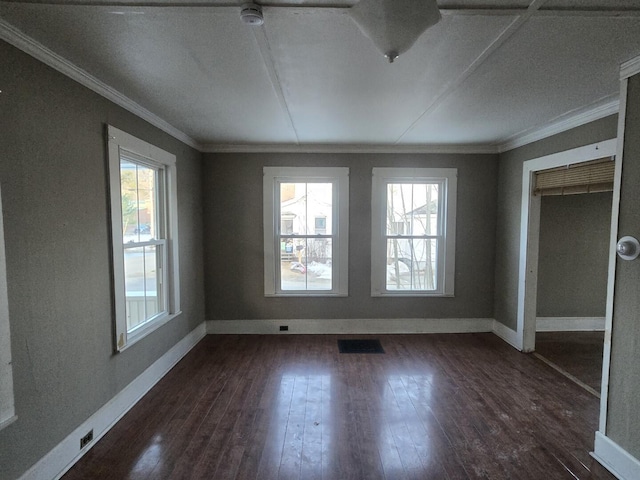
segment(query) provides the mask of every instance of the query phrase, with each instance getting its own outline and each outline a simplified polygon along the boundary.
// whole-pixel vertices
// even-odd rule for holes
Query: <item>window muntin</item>
[[[265,269],[265,295],[347,295],[348,206],[348,169],[333,168],[264,167]]]
[[[456,169],[399,169],[377,168],[373,170],[372,243],[372,295],[453,295],[455,235],[455,207]]]
[[[109,126],[109,156],[112,216],[113,262],[115,304],[116,340],[117,348],[122,350],[169,320],[179,313],[178,255],[177,232],[177,195],[175,181],[175,156]]]

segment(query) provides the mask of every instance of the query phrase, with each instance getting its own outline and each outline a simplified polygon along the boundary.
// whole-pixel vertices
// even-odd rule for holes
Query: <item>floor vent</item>
[[[339,353],[370,353],[381,354],[385,353],[378,339],[339,339],[338,342]]]

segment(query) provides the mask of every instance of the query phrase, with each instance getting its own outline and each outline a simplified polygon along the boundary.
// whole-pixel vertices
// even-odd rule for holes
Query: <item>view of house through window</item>
[[[160,201],[160,193],[162,170],[156,167],[150,167],[137,162],[134,155],[122,151],[120,165],[123,240],[127,331],[131,330],[166,310],[163,288],[162,267],[166,250],[163,231],[162,213],[164,209]]]
[[[332,290],[332,231],[333,187],[332,183],[280,183],[280,207],[281,230],[279,235],[280,251],[280,287],[283,291],[318,290]]]
[[[317,167],[264,167],[264,182],[263,186],[264,202],[264,214],[265,296],[345,296],[348,292],[348,236],[349,232],[348,215],[349,196],[348,192],[349,168]]]
[[[372,211],[372,295],[453,295],[455,267],[455,238],[457,169],[417,168],[373,168]]]
[[[413,290],[435,290],[437,283],[436,275],[437,267],[438,245],[441,236],[439,225],[439,199],[440,183],[388,183],[387,188],[386,216],[387,222],[387,263],[386,288],[390,290],[396,289]]]

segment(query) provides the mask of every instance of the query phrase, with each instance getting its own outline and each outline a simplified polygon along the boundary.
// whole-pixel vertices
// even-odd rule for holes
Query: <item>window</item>
[[[326,217],[316,217],[315,220],[315,232],[318,234],[325,234],[326,232]]]
[[[4,235],[2,215],[2,206],[0,200],[0,430],[17,419],[15,415],[14,400],[11,349],[9,317],[5,253],[4,242]]]
[[[296,296],[327,295],[343,296],[348,294],[348,168],[338,168],[264,167],[264,224],[265,296]]]
[[[109,126],[109,159],[115,301],[116,341],[117,350],[122,350],[169,320],[179,313],[176,168],[175,156],[113,127]]]
[[[414,295],[452,296],[454,292],[454,271],[457,169],[408,168],[373,168],[372,210],[372,296]]]

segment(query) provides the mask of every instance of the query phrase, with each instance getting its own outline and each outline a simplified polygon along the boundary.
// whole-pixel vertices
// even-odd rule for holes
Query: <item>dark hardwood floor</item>
[[[386,354],[338,354],[337,339],[350,336],[319,335],[207,336],[65,475],[64,479],[334,479],[338,480],[409,479],[614,479],[589,456],[598,422],[599,400],[532,355],[521,354],[491,334],[430,335],[378,335]]]
[[[566,372],[578,379],[596,392],[600,392],[602,377],[602,369],[604,338],[604,332],[536,332],[536,352]]]

